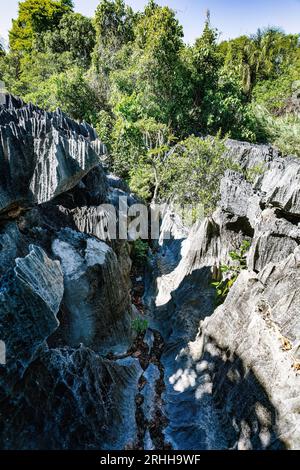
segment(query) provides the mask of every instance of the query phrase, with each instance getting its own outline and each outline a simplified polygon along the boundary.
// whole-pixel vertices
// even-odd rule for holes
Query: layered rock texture
[[[129,206],[137,202],[125,183],[107,172],[105,161],[106,150],[91,127],[71,120],[59,110],[51,114],[7,95],[6,102],[0,109],[0,339],[6,350],[1,352],[0,379],[0,449],[170,449],[300,449],[300,330],[299,321],[300,299],[300,161],[292,157],[282,157],[271,147],[228,141],[227,154],[241,167],[239,172],[227,171],[222,181],[219,207],[212,216],[196,223],[191,229],[185,228],[177,214],[168,209],[162,222],[161,237],[153,251],[144,281],[146,289],[142,310],[149,314],[150,327],[144,336],[135,338],[131,321],[139,315],[132,303],[131,274],[130,244],[108,230],[109,224],[119,223],[119,197],[127,197]],[[249,243],[247,262],[223,303],[216,307],[216,290],[211,282],[220,279],[222,265],[231,263],[230,253],[238,251],[246,239]]]
[[[5,346],[5,364],[0,364],[0,448],[8,449],[121,449],[135,441],[136,434],[135,411],[135,395],[142,370],[137,359],[114,361],[104,359],[107,352],[125,353],[132,341],[132,308],[130,294],[131,283],[130,278],[131,263],[127,241],[106,240],[106,220],[100,205],[109,203],[115,192],[114,179],[105,172],[102,162],[105,157],[105,148],[90,126],[72,121],[60,111],[48,113],[7,95],[5,105],[0,108],[0,339]],[[119,190],[125,195],[127,187]]]
[[[171,240],[161,240],[157,255],[153,258],[146,299],[153,316],[152,323],[163,334],[166,346],[162,359],[165,369],[164,411],[169,422],[164,433],[175,449],[263,449],[300,449],[300,357],[299,353],[300,327],[299,315],[300,299],[299,285],[300,275],[300,160],[293,157],[282,158],[272,147],[228,141],[228,156],[240,165],[240,173],[228,171],[221,183],[221,205],[212,216],[196,224],[187,235],[179,219],[171,211],[166,214],[162,228],[172,233]],[[237,251],[245,239],[251,243],[247,259],[248,269],[242,271],[223,304],[216,309],[216,292],[211,282],[220,277],[220,266],[230,264],[230,252]]]
[[[93,129],[87,124],[78,124],[70,120],[59,110],[55,113],[47,113],[32,105],[24,106],[23,102],[7,95],[6,104],[1,110],[1,141],[0,160],[1,174],[0,212],[6,212],[19,205],[24,205],[32,203],[43,203],[75,186],[99,161],[99,156],[105,152],[104,147],[98,139]]]

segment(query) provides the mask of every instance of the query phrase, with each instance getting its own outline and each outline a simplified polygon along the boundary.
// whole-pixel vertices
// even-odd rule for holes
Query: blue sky
[[[243,34],[254,33],[258,27],[269,26],[279,26],[287,32],[294,33],[300,33],[300,0],[250,0],[157,0],[157,4],[168,5],[175,10],[180,21],[184,28],[186,42],[191,42],[201,34],[205,12],[209,8],[211,12],[212,24],[218,28],[221,33],[221,39],[233,38]],[[0,36],[7,38],[7,33],[11,24],[11,19],[16,17],[18,6],[18,0],[0,0]],[[88,16],[92,16],[99,0],[75,0],[75,10]],[[148,2],[144,0],[127,0],[126,4],[130,4],[136,10],[144,8],[142,7]]]

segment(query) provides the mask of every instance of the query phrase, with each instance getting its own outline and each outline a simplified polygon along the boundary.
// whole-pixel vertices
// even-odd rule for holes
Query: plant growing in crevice
[[[216,290],[216,306],[223,304],[231,288],[237,279],[242,270],[247,269],[247,253],[249,250],[251,244],[248,240],[244,240],[241,245],[238,251],[233,251],[229,253],[230,258],[234,263],[227,265],[221,265],[220,269],[222,275],[222,279],[217,281],[213,281],[212,285]]]
[[[132,322],[132,330],[138,335],[144,334],[148,328],[149,325],[148,320],[142,318],[136,317]]]
[[[254,184],[256,179],[263,174],[266,169],[266,165],[262,163],[261,163],[245,170],[244,175],[246,179],[249,183]]]
[[[134,265],[140,267],[144,266],[147,260],[148,256],[148,252],[149,248],[148,243],[140,239],[136,239],[132,244],[132,248],[131,257]]]

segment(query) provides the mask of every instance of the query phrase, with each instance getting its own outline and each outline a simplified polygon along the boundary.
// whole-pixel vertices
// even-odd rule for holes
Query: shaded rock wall
[[[64,329],[65,334],[64,341],[71,346],[76,346],[81,343],[103,353],[111,351],[118,352],[123,352],[127,350],[131,339],[131,301],[129,293],[129,271],[122,274],[121,267],[116,254],[106,243],[69,229],[65,229],[57,234],[57,238],[53,241],[52,246],[53,255],[60,259],[64,276],[65,291],[62,308],[67,315],[67,325]],[[124,282],[125,277],[127,273],[127,283]]]
[[[59,263],[49,259],[41,248],[33,245],[29,246],[30,253],[24,258],[16,258],[14,269],[1,278],[0,299],[0,324],[1,338],[6,344],[6,365],[0,366],[0,396],[12,393],[13,388],[31,362],[45,345],[45,341],[58,327],[57,315],[64,291],[62,271]]]
[[[135,401],[138,380],[141,373],[138,361],[125,362],[119,364],[104,360],[90,349],[83,347],[75,350],[68,348],[52,349],[42,352],[26,371],[22,380],[17,384],[14,397],[8,397],[1,405],[7,412],[0,425],[1,433],[1,449],[49,449],[53,450],[68,449],[90,450],[109,449],[121,449],[135,440],[136,431],[134,419]]]

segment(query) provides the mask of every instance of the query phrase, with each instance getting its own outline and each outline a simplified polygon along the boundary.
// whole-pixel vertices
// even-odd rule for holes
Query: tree
[[[133,60],[135,61],[134,82],[139,90],[140,97],[140,101],[143,105],[145,115],[174,128],[177,127],[181,112],[184,106],[185,90],[182,80],[183,66],[180,55],[183,48],[183,31],[181,26],[175,17],[175,13],[169,7],[160,7],[151,1],[146,7],[144,12],[137,24],[135,30],[135,38]]]
[[[137,120],[131,118],[134,112],[130,107],[132,103],[128,102],[121,107],[112,133],[113,141],[112,151],[114,171],[128,180],[131,188],[142,198],[157,201],[160,190],[163,183],[164,172],[163,168],[167,165],[167,156],[170,149],[174,142],[175,138],[169,127],[161,123],[157,123],[153,118],[141,118]],[[126,112],[128,119],[124,118]]]
[[[32,50],[34,39],[40,34],[44,33],[57,27],[63,15],[71,11],[73,3],[68,0],[23,0],[19,5],[18,18],[13,21],[13,26],[9,33],[9,39],[10,47],[13,52],[29,52]]]
[[[114,55],[121,49],[123,45],[127,43],[133,39],[133,28],[136,16],[131,8],[125,5],[124,0],[101,0],[95,12],[94,23],[96,34],[96,44],[93,57],[94,64],[98,71],[108,74],[111,69],[114,69]]]
[[[217,46],[218,31],[211,26],[210,21],[210,13],[208,11],[202,36],[196,40],[193,50],[193,57],[194,77],[196,80],[196,93],[195,95],[196,105],[200,105],[207,89],[213,88],[217,85],[218,79],[218,72],[221,64]]]
[[[185,53],[185,60],[190,71],[191,94],[192,98],[190,108],[191,128],[191,132],[207,133],[207,112],[205,108],[205,102],[208,96],[212,96],[216,91],[218,84],[219,70],[221,65],[217,47],[218,32],[210,25],[210,15],[208,11],[203,32],[200,38],[196,40],[194,46],[187,49]]]
[[[22,95],[22,93],[18,93],[20,83],[21,71],[21,66],[20,64],[21,60],[19,53],[12,53],[10,52],[2,56],[0,64],[1,64],[1,75],[2,79],[5,83],[8,90],[13,93],[17,95]]]
[[[168,157],[171,146],[175,139],[168,127],[162,124],[158,124],[152,119],[145,119],[147,120],[142,120],[138,123],[138,127],[141,133],[145,150],[145,154],[139,163],[146,172],[149,182],[153,188],[152,201],[157,204],[158,200],[158,197],[165,180],[168,164]],[[131,175],[131,181],[132,179],[132,173]]]
[[[0,39],[0,57],[3,57],[5,54],[5,50],[3,45],[2,42],[1,37]]]
[[[3,79],[4,69],[5,50],[3,45],[2,42],[1,37],[0,40],[0,80],[2,80]]]
[[[278,116],[288,112],[294,102],[293,83],[299,79],[300,63],[299,35],[288,35],[275,28],[262,29],[252,36],[244,36],[218,44],[218,31],[212,26],[208,12],[203,32],[192,47],[183,43],[183,31],[173,11],[150,0],[142,12],[136,13],[121,0],[100,0],[93,20],[73,12],[73,2],[69,0],[22,0],[19,5],[19,12],[10,32],[10,51],[6,52],[0,46],[0,76],[9,91],[48,109],[52,109],[58,106],[75,118],[89,120],[96,128],[110,151],[114,171],[128,180],[140,195],[148,199],[160,197],[168,188],[172,172],[177,170],[175,155],[179,163],[190,162],[183,158],[174,141],[184,141],[190,136],[221,135],[251,141],[278,142],[278,146],[298,153],[298,121],[297,110],[292,118],[278,120]],[[256,107],[257,103],[267,107],[269,119],[261,119]],[[202,149],[197,140],[193,143]]]
[[[220,51],[222,51],[225,58],[224,64],[229,71],[234,67],[240,77],[241,83],[245,94],[250,101],[252,90],[258,82],[271,79],[275,79],[283,73],[288,64],[292,64],[296,57],[299,46],[299,35],[285,35],[282,31],[277,28],[268,28],[264,30],[259,29],[255,35],[249,37],[245,36],[240,37],[220,45]]]
[[[85,120],[96,125],[98,111],[101,107],[101,103],[99,103],[98,98],[93,92],[85,75],[82,69],[76,66],[74,66],[61,73],[53,74],[32,92],[25,95],[26,101],[31,101],[46,109],[53,110],[59,107],[73,118],[81,121]]]
[[[241,88],[246,96],[250,97],[251,91],[256,78],[256,67],[258,52],[251,38],[244,36],[240,37],[230,41],[222,43],[219,47],[219,51],[224,53],[224,69],[230,71],[234,71],[236,76],[240,78]]]
[[[74,6],[74,4],[73,0],[61,0],[61,4],[71,10],[73,10]]]
[[[255,140],[255,134],[248,128],[251,123],[251,112],[247,108],[247,103],[241,87],[237,78],[238,74],[232,65],[227,67],[224,59],[224,55],[228,59],[230,53],[228,43],[223,43],[220,47],[217,42],[218,36],[218,31],[210,25],[210,15],[208,11],[203,32],[200,38],[197,39],[194,46],[186,51],[186,59],[192,72],[191,76],[191,80],[193,84],[193,102],[191,108],[192,132],[203,135],[214,135],[220,131],[224,135],[229,133],[232,137],[239,138],[246,138],[250,140]]]
[[[182,38],[183,34],[182,29],[175,17],[174,12],[167,7],[159,7],[153,2],[149,2],[143,14],[139,18],[134,29],[135,40],[122,50],[123,58],[123,65],[111,75],[112,91],[112,103],[113,107],[117,106],[125,97],[136,102],[136,109],[146,118],[152,118],[159,122],[176,129],[183,125],[187,112],[187,97],[188,81],[184,75],[187,71],[181,58],[181,53],[184,48]]]
[[[68,13],[62,17],[57,28],[53,31],[46,32],[43,37],[44,48],[53,53],[60,53],[69,52],[73,61],[84,67],[88,67],[91,62],[91,57],[95,44],[95,31],[92,20],[78,13]]]
[[[225,154],[224,142],[219,137],[202,139],[193,135],[176,145],[174,149],[169,153],[168,160],[167,172],[164,176],[165,185],[161,194],[165,200],[168,199],[182,205],[186,205],[203,204],[206,215],[212,213],[215,209],[220,196],[219,192],[220,180],[228,168],[237,169],[237,165],[233,164]]]

